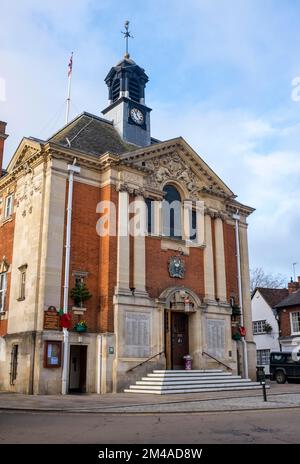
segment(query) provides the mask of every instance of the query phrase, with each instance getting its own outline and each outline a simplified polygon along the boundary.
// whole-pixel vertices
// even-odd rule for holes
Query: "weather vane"
[[[124,36],[124,37],[126,40],[126,49],[125,58],[127,58],[127,60],[130,56],[128,52],[128,38],[133,38],[129,30],[129,22],[127,19],[125,22],[125,31],[121,31]]]

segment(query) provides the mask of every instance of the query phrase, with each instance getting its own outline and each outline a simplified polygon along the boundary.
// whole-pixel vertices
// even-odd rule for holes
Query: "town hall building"
[[[151,109],[146,104],[145,91],[149,76],[127,55],[109,71],[105,80],[108,90],[108,103],[101,116],[83,112],[45,141],[31,137],[22,139],[6,170],[1,167],[6,136],[6,123],[0,122],[0,262],[0,390],[39,394],[55,394],[70,392],[120,392],[152,370],[182,370],[187,355],[192,357],[192,369],[214,369],[226,366],[235,374],[254,379],[256,355],[252,329],[247,232],[247,218],[254,209],[238,202],[234,193],[182,137],[161,141],[151,137]],[[126,219],[135,215],[130,206],[135,203],[145,212],[145,234],[128,234]],[[101,224],[111,205],[115,211],[116,225],[104,235]],[[165,207],[175,201],[180,204],[176,221],[174,209]],[[197,233],[201,240],[192,240]]]

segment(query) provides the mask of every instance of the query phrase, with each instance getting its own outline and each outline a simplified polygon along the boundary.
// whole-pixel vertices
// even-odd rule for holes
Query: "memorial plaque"
[[[125,346],[124,347],[124,357],[146,357],[150,356],[150,326],[151,318],[150,314],[145,313],[131,312],[127,311],[129,312],[125,312],[124,331]]]
[[[51,306],[44,313],[44,329],[49,330],[60,330],[60,317],[55,307]]]
[[[225,320],[209,319],[207,321],[207,347],[208,353],[214,355],[219,358],[223,358],[225,355]]]

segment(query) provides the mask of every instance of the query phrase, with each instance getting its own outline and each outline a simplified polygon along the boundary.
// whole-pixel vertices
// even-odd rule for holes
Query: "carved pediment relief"
[[[146,180],[147,184],[155,188],[161,189],[164,183],[168,181],[174,180],[183,184],[188,191],[191,197],[196,195],[201,192],[202,189],[205,185],[203,181],[197,176],[196,176],[191,167],[186,165],[178,154],[174,152],[174,154],[165,155],[153,158],[145,162],[146,167],[154,172],[148,176]]]
[[[211,195],[224,198],[230,198],[235,197],[233,193],[214,172],[182,138],[178,138],[139,150],[123,155],[123,160],[132,165],[141,169],[147,169],[151,173],[145,178],[147,186],[161,190],[167,181],[178,181],[184,188],[189,198],[193,199],[202,199],[204,195]]]
[[[200,171],[196,173],[196,169],[191,167],[189,163],[186,162],[182,156],[175,152],[173,153],[157,156],[147,160],[136,163],[134,164],[143,166],[153,172],[146,177],[146,186],[161,190],[165,183],[172,180],[178,182],[184,187],[188,194],[189,198],[193,198],[198,199],[203,198],[203,194],[211,194],[219,196],[228,196],[228,195],[213,178],[208,178]]]

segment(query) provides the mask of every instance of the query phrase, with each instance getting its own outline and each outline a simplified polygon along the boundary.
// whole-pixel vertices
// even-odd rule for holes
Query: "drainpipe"
[[[67,216],[66,239],[65,252],[65,270],[64,289],[63,310],[64,314],[68,314],[69,283],[70,263],[71,241],[72,212],[73,193],[74,173],[80,174],[80,167],[75,166],[76,162],[76,158],[74,158],[73,165],[68,165],[69,179],[68,197]],[[69,361],[69,333],[67,328],[63,328],[63,358],[62,381],[62,393],[63,395],[67,394],[67,390]]]
[[[235,221],[235,236],[236,240],[237,258],[238,280],[238,288],[239,298],[241,313],[241,325],[244,326],[244,310],[243,306],[242,285],[241,268],[240,255],[240,251],[239,228],[239,221],[240,219],[239,210],[237,209],[235,214],[232,216]],[[243,374],[244,378],[248,378],[248,359],[247,346],[246,342],[245,337],[242,337],[243,351]]]
[[[96,368],[97,376],[97,386],[96,390],[98,394],[101,394],[102,368],[102,336],[100,335],[98,335],[97,340],[98,344],[97,345],[97,370]]]

